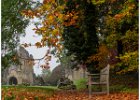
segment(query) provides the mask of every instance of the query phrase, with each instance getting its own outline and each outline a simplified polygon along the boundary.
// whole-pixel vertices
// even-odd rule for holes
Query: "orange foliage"
[[[124,14],[116,14],[114,17],[115,20],[120,21],[124,16]]]
[[[71,12],[66,12],[68,13],[64,16],[64,20],[63,25],[66,26],[76,25],[76,23],[79,17],[78,16],[79,12],[73,11]]]
[[[35,26],[37,27],[32,30],[34,30],[36,34],[42,35],[42,38],[40,42],[35,43],[35,46],[37,46],[37,48],[41,48],[41,47],[49,45],[50,46],[55,47],[58,52],[62,51],[61,49],[63,48],[62,44],[61,44],[63,40],[62,36],[63,30],[63,26],[66,26],[75,25],[75,27],[78,27],[77,23],[78,19],[78,16],[79,12],[77,12],[74,10],[70,12],[67,12],[67,14],[63,14],[63,10],[67,7],[65,5],[67,1],[68,0],[64,0],[65,3],[61,5],[59,5],[59,2],[55,0],[44,0],[42,5],[32,10],[24,10],[20,13],[27,18],[33,18],[38,17],[36,18],[41,18],[42,20],[41,25],[41,27]],[[26,43],[22,45],[25,47],[28,47],[33,45],[29,45]],[[76,8],[80,7],[78,6],[80,5],[76,5]],[[45,17],[42,19],[42,16]]]
[[[36,47],[38,48],[42,47],[42,44],[40,42],[36,42],[38,43],[35,43]]]
[[[87,63],[89,63],[93,61],[99,61],[100,67],[104,67],[104,66],[107,62],[108,61],[109,51],[106,45],[103,44],[99,46],[98,53],[89,57],[87,61]]]
[[[27,17],[28,18],[32,18],[36,17],[40,18],[40,17],[44,16],[43,20],[41,17],[42,20],[41,25],[42,23],[41,27],[35,26],[37,27],[32,30],[35,30],[35,33],[38,34],[42,35],[42,39],[41,40],[39,44],[39,42],[35,43],[35,46],[37,46],[37,48],[44,47],[42,46],[47,46],[48,43],[49,45],[50,46],[60,49],[58,45],[56,44],[63,45],[59,42],[63,40],[61,34],[62,31],[63,33],[63,19],[68,15],[64,15],[62,11],[63,11],[65,7],[65,2],[64,5],[59,5],[59,3],[55,0],[44,0],[42,5],[38,7],[33,10],[24,10],[21,12],[23,16]],[[24,44],[24,47],[28,47],[30,45]],[[74,23],[74,19],[71,23],[72,24]],[[59,39],[57,38],[60,37]]]

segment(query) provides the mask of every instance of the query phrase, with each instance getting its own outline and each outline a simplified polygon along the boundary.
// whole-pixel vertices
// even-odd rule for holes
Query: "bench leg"
[[[109,82],[107,85],[107,95],[109,95]]]
[[[99,86],[100,91],[104,91],[102,89],[102,85],[100,83]]]
[[[91,84],[88,85],[89,93],[89,98],[91,98],[92,91]]]

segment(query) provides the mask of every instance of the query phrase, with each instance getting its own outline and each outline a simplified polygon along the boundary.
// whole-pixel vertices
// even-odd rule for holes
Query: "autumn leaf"
[[[20,45],[23,45],[25,48],[28,47],[28,44],[26,43],[22,44]]]
[[[40,42],[36,42],[38,43],[35,43],[35,45],[37,48],[41,48],[42,46]]]
[[[54,17],[51,15],[49,15],[48,19],[49,21],[53,21]]]

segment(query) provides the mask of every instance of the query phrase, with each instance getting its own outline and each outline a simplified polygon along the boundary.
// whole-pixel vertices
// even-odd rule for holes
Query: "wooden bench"
[[[93,93],[105,93],[109,94],[109,71],[110,65],[108,64],[105,68],[101,70],[99,74],[88,74],[88,83],[87,83],[89,91],[89,95],[91,95],[92,91],[92,85],[97,85],[101,87],[102,87],[102,85],[106,86],[106,91],[96,92]],[[98,82],[97,79],[95,82],[95,78],[96,79],[99,78]]]

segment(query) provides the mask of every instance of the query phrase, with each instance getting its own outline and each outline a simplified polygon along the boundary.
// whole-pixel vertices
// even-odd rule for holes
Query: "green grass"
[[[36,100],[44,100],[48,97],[53,96],[51,95],[55,94],[53,93],[59,89],[57,87],[49,86],[2,86],[2,96],[4,99],[5,100],[16,100],[17,97],[20,97],[21,100],[24,100],[24,98],[30,99],[28,98],[31,97],[35,99]]]
[[[51,91],[58,90],[58,88],[53,86],[5,86],[7,85],[3,86],[2,85],[2,89],[14,88],[19,89],[24,89],[22,88],[29,90],[42,90]]]
[[[114,86],[110,86],[110,92],[120,92],[133,93],[138,94],[139,91],[138,88],[130,88],[123,85],[112,85]]]
[[[76,89],[78,90],[82,90],[87,89],[86,83],[87,85],[87,79],[83,78],[81,79],[77,80],[73,83],[76,85]]]
[[[120,92],[131,93],[138,94],[139,91],[138,88],[131,88],[127,86],[123,85],[121,85],[117,84],[119,85],[114,85],[110,86],[110,93],[116,92]],[[77,88],[77,90],[83,90],[87,89],[86,84],[87,84],[87,80],[85,79],[79,79],[81,80],[77,80],[74,82]],[[97,86],[92,86],[92,90],[95,91],[99,91],[99,87]],[[104,86],[104,88],[105,88],[105,87]]]
[[[57,90],[59,89],[55,86],[27,86],[30,88],[34,88],[47,89]]]

